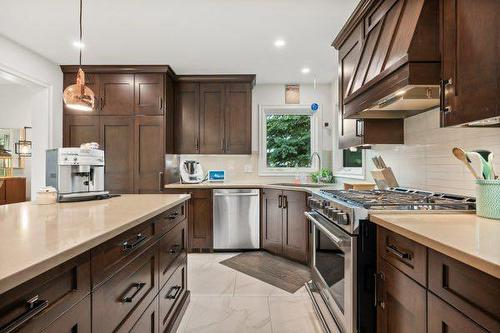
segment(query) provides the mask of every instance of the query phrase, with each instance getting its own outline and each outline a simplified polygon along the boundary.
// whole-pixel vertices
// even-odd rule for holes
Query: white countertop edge
[[[370,221],[378,225],[403,236],[410,239],[431,249],[446,255],[454,259],[499,279],[500,279],[500,265],[486,259],[486,258],[477,256],[467,252],[465,252],[460,249],[443,243],[436,239],[432,239],[424,235],[384,220],[383,214],[374,214],[370,216]]]
[[[118,227],[70,248],[57,254],[28,267],[13,274],[6,276],[0,278],[0,294],[10,290],[33,278],[42,274],[63,263],[76,257],[134,227],[161,213],[186,201],[191,198],[191,194],[180,194],[180,198],[160,208],[150,212],[141,217],[125,223]]]

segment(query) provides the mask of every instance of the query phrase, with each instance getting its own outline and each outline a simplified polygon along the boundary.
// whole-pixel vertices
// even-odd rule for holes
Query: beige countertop
[[[301,186],[293,186],[293,184],[289,182],[281,182],[278,180],[271,181],[267,180],[250,180],[248,181],[235,181],[213,182],[206,181],[201,183],[193,184],[179,183],[167,184],[163,187],[166,189],[200,189],[207,188],[205,189],[232,188],[266,188],[286,190],[291,190],[302,191],[312,193],[321,189],[343,189],[343,184],[322,184],[325,186],[318,187],[317,184],[310,184],[312,186],[307,186],[308,184],[301,184]],[[288,185],[281,185],[286,184]]]
[[[370,215],[370,220],[377,224],[455,259],[496,277],[500,279],[500,221],[482,218],[474,214],[381,214]]]
[[[180,194],[131,194],[104,200],[67,203],[60,203],[48,205],[39,205],[29,202],[0,206],[0,294],[62,263],[110,239],[160,213],[189,199],[190,195]]]

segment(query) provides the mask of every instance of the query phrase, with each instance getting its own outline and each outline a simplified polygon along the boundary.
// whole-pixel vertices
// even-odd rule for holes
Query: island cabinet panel
[[[158,292],[159,288],[158,279],[158,246],[154,244],[122,269],[110,279],[97,289],[93,291],[92,305],[93,309],[92,316],[92,324],[94,332],[114,332],[118,330],[123,330],[122,326],[136,321],[147,308]]]
[[[63,147],[79,147],[82,143],[93,142],[100,142],[99,117],[93,116],[71,115],[65,115],[63,122]]]
[[[92,284],[94,289],[103,282],[110,278],[114,274],[125,265],[130,262],[135,258],[150,245],[155,241],[155,226],[152,221],[135,227],[100,245],[91,250],[92,278]]]
[[[146,310],[141,316],[138,321],[137,321],[129,332],[132,333],[159,333],[159,315],[158,302],[157,298],[154,299]]]
[[[123,194],[134,192],[133,180],[134,164],[134,117],[106,116],[100,118],[100,136],[104,149],[105,157],[105,189],[113,193]]]
[[[100,86],[99,98],[100,108],[100,115],[105,115],[122,116],[133,115],[134,109],[134,74],[99,74]]]
[[[40,331],[42,333],[91,333],[91,296],[89,295],[83,300],[79,303],[73,307],[52,323],[46,328]]]
[[[159,236],[163,235],[174,227],[180,222],[185,220],[187,216],[186,208],[187,204],[183,203],[179,205],[168,210],[154,218],[155,228],[155,234]]]
[[[300,191],[287,191],[268,189],[264,189],[262,194],[261,217],[261,236],[263,249],[280,256],[303,263],[307,263],[308,259],[309,232],[307,220],[304,214],[307,210],[307,195]]]
[[[160,326],[161,333],[162,332],[168,331],[169,325],[174,321],[172,320],[179,305],[183,299],[187,291],[187,263],[185,258],[169,279],[158,295],[159,300]]]
[[[377,296],[377,333],[426,333],[426,306],[427,301],[425,289],[417,283],[383,259],[378,262],[378,285],[380,285]]]
[[[159,115],[163,114],[166,108],[165,91],[165,78],[164,74],[154,73],[135,74],[135,115]]]
[[[429,249],[429,290],[441,298],[491,332],[500,332],[500,280],[496,278],[435,251]]]
[[[87,296],[90,292],[90,256],[87,252],[50,270],[43,274],[30,280],[23,284],[0,295],[0,332],[38,332],[46,327],[48,332],[56,332],[48,327],[70,308]],[[86,325],[82,316],[82,326]]]
[[[180,260],[185,260],[187,247],[187,222],[183,221],[175,226],[166,236],[161,239],[159,243],[160,249],[159,259],[160,263],[160,267],[159,271],[160,277],[160,286],[163,286],[170,277],[178,264],[175,264]]]

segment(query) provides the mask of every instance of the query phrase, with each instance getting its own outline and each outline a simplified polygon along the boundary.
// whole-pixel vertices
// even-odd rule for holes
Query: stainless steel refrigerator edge
[[[166,154],[165,157],[165,165],[164,180],[164,184],[167,184],[180,183],[180,155],[176,154]]]
[[[260,224],[259,220],[260,206],[260,191],[257,189],[214,189],[213,194],[214,249],[219,250],[244,249],[259,249],[259,244]]]

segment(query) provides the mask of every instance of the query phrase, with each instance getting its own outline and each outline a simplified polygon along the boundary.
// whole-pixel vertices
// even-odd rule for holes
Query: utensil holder
[[[481,179],[476,181],[476,211],[477,215],[483,217],[493,219],[500,219],[500,180],[485,180]]]

